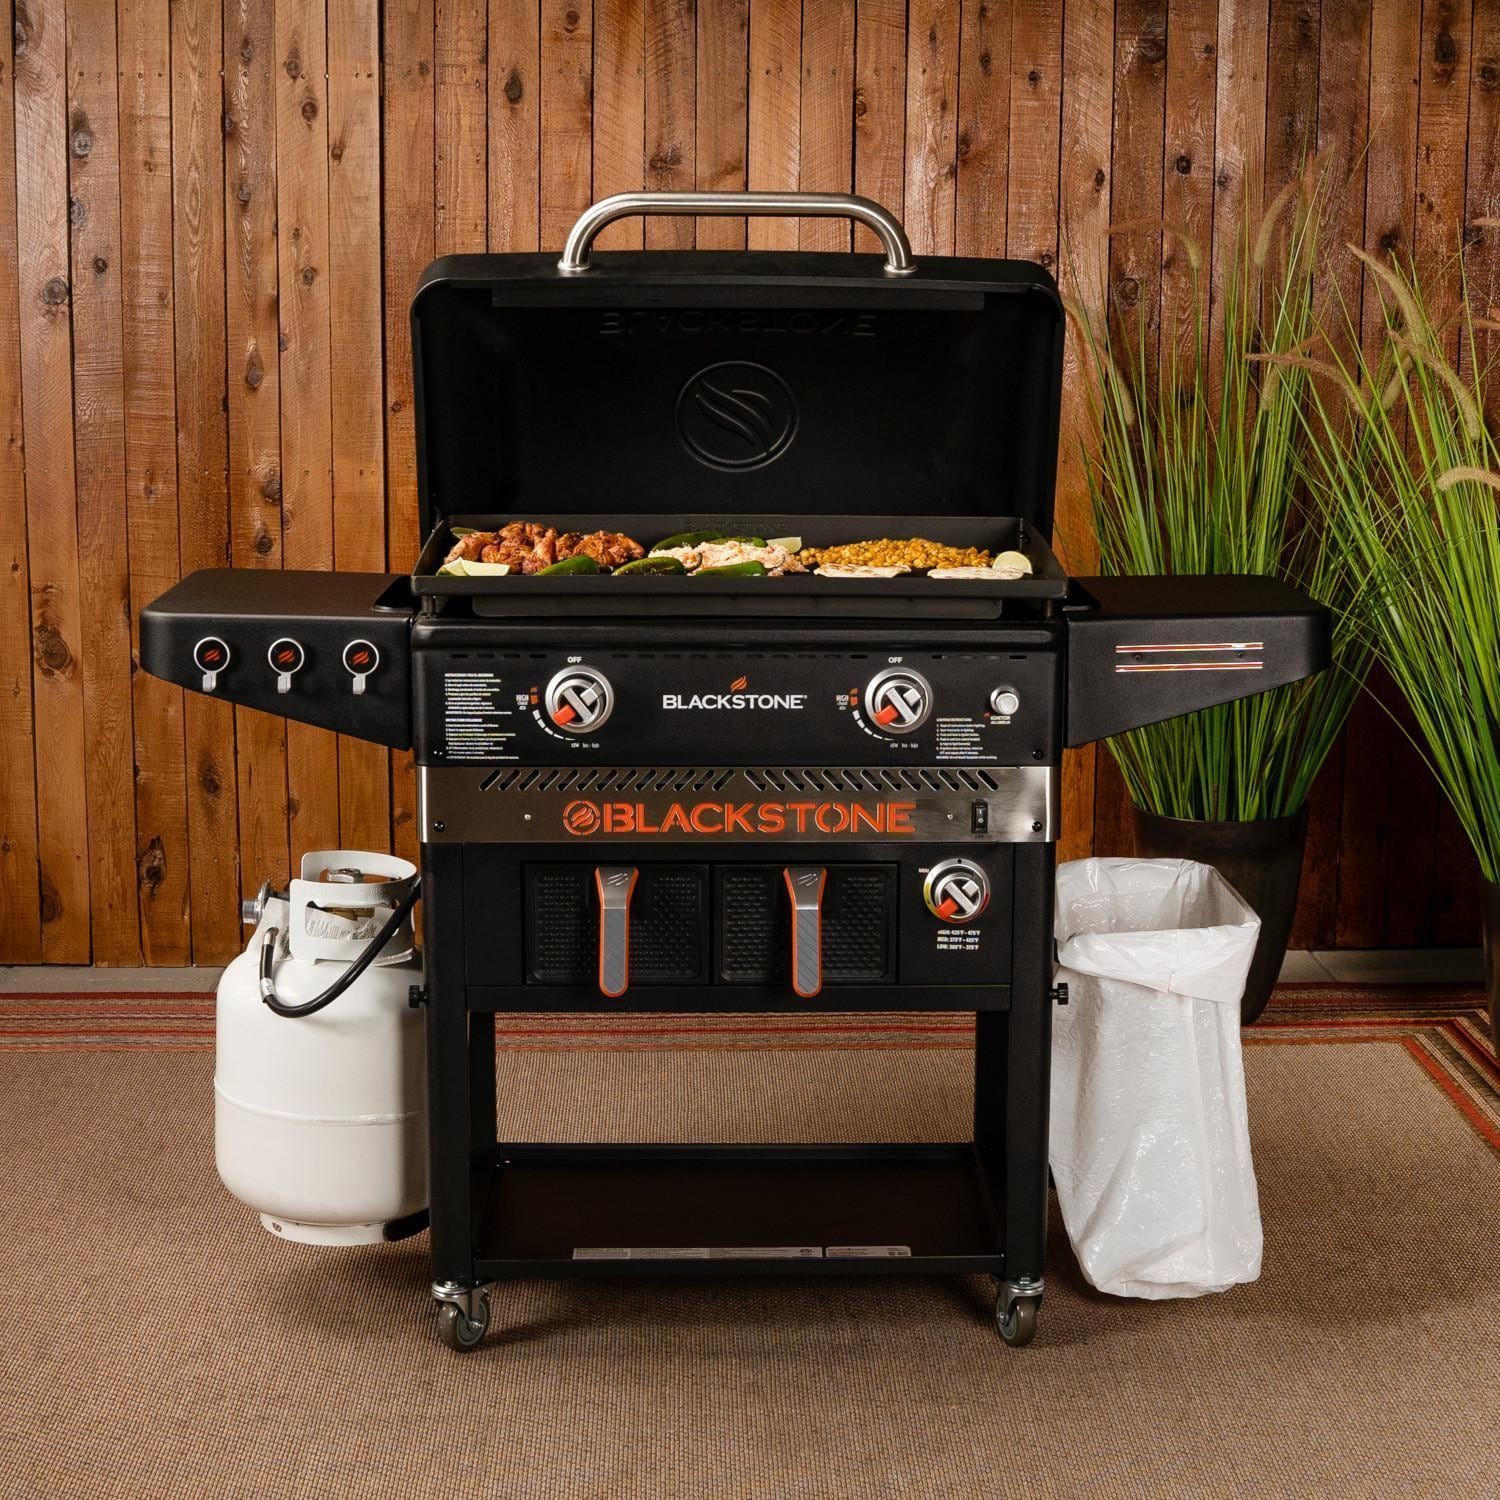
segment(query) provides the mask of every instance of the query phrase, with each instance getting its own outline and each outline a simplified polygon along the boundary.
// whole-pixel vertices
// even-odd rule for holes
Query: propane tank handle
[[[274,976],[279,929],[270,926],[263,935],[261,949],[259,987],[262,1000],[275,1014],[292,1019],[312,1015],[334,1001],[360,977],[406,920],[420,893],[421,879],[417,876],[378,932],[371,938],[362,952],[331,986],[313,999],[294,1005],[282,1001],[275,992]]]
[[[881,241],[886,257],[884,269],[888,275],[908,275],[917,268],[904,227],[892,212],[870,198],[848,193],[778,192],[641,191],[620,193],[601,199],[583,212],[570,230],[557,269],[566,275],[588,272],[593,239],[609,224],[623,217],[660,215],[774,217],[846,217],[869,227]]]

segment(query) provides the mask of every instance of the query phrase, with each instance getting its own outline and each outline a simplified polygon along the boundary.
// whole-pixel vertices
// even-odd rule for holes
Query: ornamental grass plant
[[[1348,621],[1355,581],[1344,530],[1330,524],[1326,508],[1308,506],[1303,478],[1309,437],[1308,408],[1317,362],[1308,353],[1317,338],[1313,293],[1326,188],[1311,171],[1279,192],[1257,218],[1243,199],[1240,226],[1211,304],[1202,250],[1185,232],[1162,225],[1188,263],[1190,312],[1180,337],[1164,330],[1158,357],[1143,311],[1102,319],[1070,298],[1069,306],[1090,378],[1085,460],[1103,573],[1124,575],[1247,573],[1287,579],[1336,610],[1333,669],[1307,680],[1118,736],[1107,742],[1135,804],[1145,811],[1180,819],[1239,821],[1282,817],[1298,813],[1347,716],[1368,665],[1368,642]]]
[[[1487,882],[1500,881],[1500,450],[1484,419],[1488,365],[1481,355],[1481,334],[1500,333],[1500,320],[1471,313],[1466,282],[1456,318],[1438,318],[1416,272],[1357,252],[1368,268],[1367,285],[1378,298],[1383,335],[1372,345],[1329,331],[1327,345],[1354,350],[1325,360],[1334,377],[1313,390],[1308,457],[1328,527],[1362,581],[1350,613],[1364,641],[1378,656],[1410,708],[1413,738],[1462,822]]]

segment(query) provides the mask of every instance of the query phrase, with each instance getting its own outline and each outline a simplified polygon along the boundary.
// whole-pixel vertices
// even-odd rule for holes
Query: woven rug
[[[0,1364],[0,1495],[567,1496],[1495,1496],[1500,1485],[1492,1409],[1500,1375],[1500,1079],[1476,995],[1312,987],[1285,990],[1247,1038],[1247,1075],[1267,1246],[1262,1280],[1216,1298],[1149,1304],[1104,1298],[1084,1286],[1056,1223],[1040,1335],[1030,1350],[1007,1351],[992,1332],[987,1282],[900,1279],[521,1282],[501,1287],[490,1341],[460,1358],[433,1342],[423,1240],[351,1252],[317,1251],[273,1240],[218,1185],[212,1167],[211,996],[0,994],[0,1167],[8,1188],[3,1273],[7,1359]],[[501,1029],[502,1129],[531,1139],[952,1139],[969,1110],[971,1027],[959,1016],[509,1018]]]

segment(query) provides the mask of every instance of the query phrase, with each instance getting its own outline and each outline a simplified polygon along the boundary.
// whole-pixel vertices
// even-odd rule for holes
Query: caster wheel
[[[1040,1298],[1029,1297],[1018,1299],[1012,1303],[1007,1316],[997,1303],[996,1316],[997,1330],[1004,1343],[1011,1347],[1023,1347],[1030,1344],[1034,1338],[1037,1330],[1040,1302]]]
[[[481,1343],[488,1329],[490,1316],[488,1295],[479,1298],[480,1317],[471,1319],[457,1304],[444,1302],[438,1308],[438,1330],[440,1339],[450,1348],[458,1352],[466,1352],[475,1348]]]

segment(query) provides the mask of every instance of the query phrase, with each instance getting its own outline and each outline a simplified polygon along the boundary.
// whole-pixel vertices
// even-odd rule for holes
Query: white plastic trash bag
[[[1259,919],[1212,867],[1174,860],[1086,859],[1065,864],[1058,869],[1055,931],[1059,946],[1058,980],[1069,985],[1070,1004],[1054,1008],[1049,1157],[1070,1242],[1090,1284],[1107,1293],[1156,1299],[1202,1295],[1259,1277],[1263,1235],[1250,1147],[1240,1035],[1240,1001],[1259,932]]]

